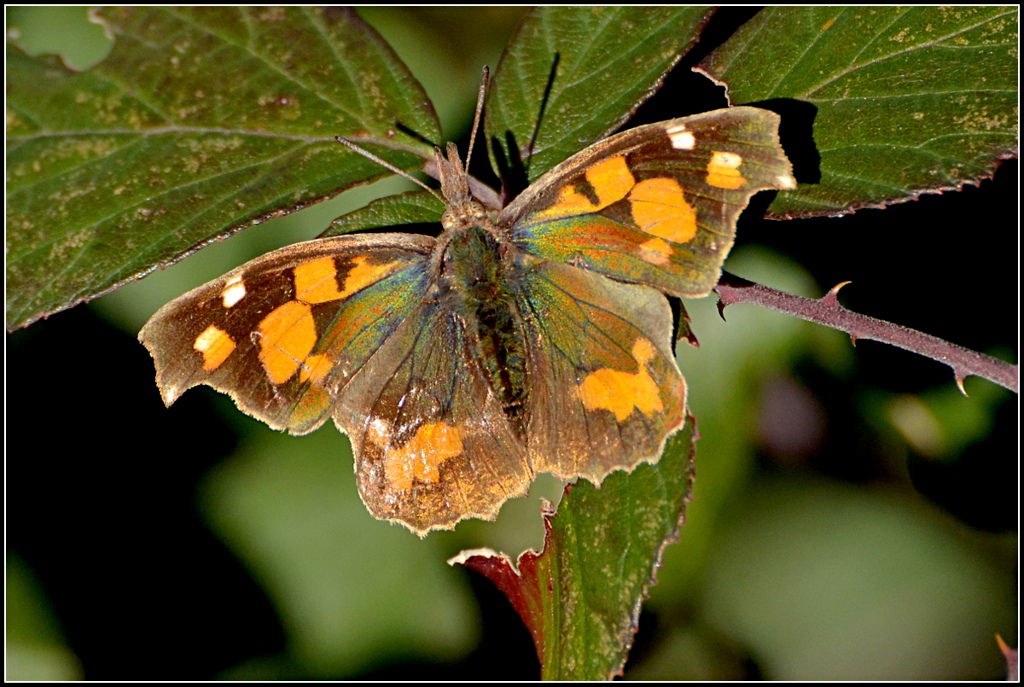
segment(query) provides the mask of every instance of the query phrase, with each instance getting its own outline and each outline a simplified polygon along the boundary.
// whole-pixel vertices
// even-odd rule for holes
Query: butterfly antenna
[[[351,141],[341,136],[335,136],[336,140],[353,151],[391,171],[396,174],[411,181],[424,189],[443,202],[443,198],[434,190],[418,179],[380,157],[368,151]]]
[[[482,116],[486,92],[489,81],[489,68],[484,66],[482,73],[480,86],[469,146],[467,153],[465,165],[466,172],[468,175],[470,161],[475,145],[475,140]]]

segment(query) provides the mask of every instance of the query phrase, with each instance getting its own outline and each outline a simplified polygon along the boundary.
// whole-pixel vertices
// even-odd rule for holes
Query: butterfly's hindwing
[[[468,330],[465,319],[449,299],[427,297],[353,379],[341,398],[335,417],[353,442],[360,495],[377,518],[401,521],[420,534],[437,527],[449,528],[465,517],[493,518],[504,500],[524,493],[534,473],[527,463],[521,433],[515,432],[475,353],[477,332]]]
[[[674,359],[671,335],[671,314],[665,297],[653,289],[620,283],[599,274],[525,256],[520,259],[531,264],[520,277],[526,326],[531,344],[529,355],[530,400],[528,436],[531,465],[539,472],[549,472],[566,479],[585,474],[598,480],[614,469],[631,469],[639,463],[657,461],[667,437],[684,423],[685,385]]]

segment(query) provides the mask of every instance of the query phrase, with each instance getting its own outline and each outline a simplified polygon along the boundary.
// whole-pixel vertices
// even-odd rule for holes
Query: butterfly
[[[547,172],[499,212],[488,210],[471,195],[467,173],[453,144],[435,154],[445,206],[438,237],[388,233],[336,236],[297,244],[266,254],[168,303],[151,318],[138,335],[155,360],[158,387],[167,406],[189,388],[203,383],[230,395],[240,409],[272,426],[301,436],[331,419],[351,439],[360,496],[374,517],[399,522],[421,536],[468,518],[493,519],[506,499],[524,494],[536,473],[549,472],[564,480],[582,477],[599,484],[608,473],[658,461],[667,439],[685,423],[686,385],[674,358],[673,318],[667,297],[697,297],[709,294],[732,242],[737,218],[757,190],[795,188],[791,167],[778,141],[778,115],[759,108],[735,107],[633,128],[595,143]]]

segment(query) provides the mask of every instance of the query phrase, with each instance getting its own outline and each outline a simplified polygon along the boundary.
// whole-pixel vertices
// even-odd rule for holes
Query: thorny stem
[[[1019,370],[1017,366],[945,341],[934,336],[851,311],[840,305],[836,294],[847,282],[840,283],[821,299],[813,300],[779,291],[724,272],[715,290],[719,296],[719,311],[734,303],[751,303],[834,328],[849,334],[854,342],[858,339],[877,340],[927,357],[952,367],[959,389],[966,394],[962,382],[967,375],[974,375],[985,378],[1019,394]]]

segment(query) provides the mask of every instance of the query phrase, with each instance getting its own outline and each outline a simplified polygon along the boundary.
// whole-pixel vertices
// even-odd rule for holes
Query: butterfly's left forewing
[[[696,297],[706,295],[718,280],[722,263],[733,243],[736,220],[753,194],[760,190],[795,188],[791,167],[777,136],[779,116],[769,111],[748,107],[737,107],[639,127],[597,143],[548,172],[502,212],[499,222],[511,225],[513,241],[526,252],[552,261],[579,266],[621,281],[649,285],[673,296]]]
[[[419,303],[428,284],[425,268],[436,239],[403,234],[336,237],[299,244],[260,257],[172,301],[155,314],[138,335],[155,359],[158,385],[168,406],[189,387],[205,384],[230,395],[242,410],[273,427],[301,435],[319,427],[331,413],[332,400]]]

